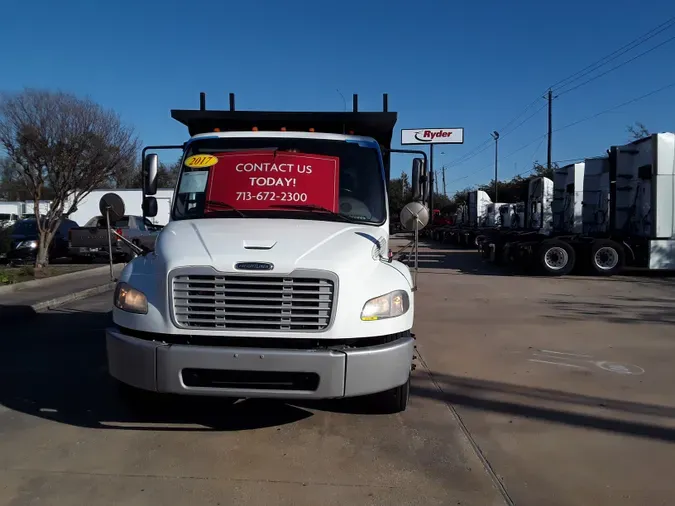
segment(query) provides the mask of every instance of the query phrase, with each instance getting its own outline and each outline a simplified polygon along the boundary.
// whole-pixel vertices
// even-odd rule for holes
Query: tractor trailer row
[[[478,248],[484,258],[498,264],[516,264],[549,275],[566,275],[578,268],[599,275],[614,275],[626,269],[675,270],[675,133],[656,133],[622,146],[612,146],[603,157],[592,158],[556,169],[553,178],[537,177],[530,179],[523,200],[517,203],[492,203],[484,191],[471,191],[466,205],[459,207],[455,226],[434,229],[432,237],[436,240]]]

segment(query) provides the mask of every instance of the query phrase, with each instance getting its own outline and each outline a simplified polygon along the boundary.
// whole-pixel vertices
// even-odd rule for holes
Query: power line
[[[455,167],[461,165],[474,158],[491,147],[493,138],[490,138],[463,156],[448,163],[448,167]],[[541,107],[510,130],[503,134],[499,134],[503,137],[512,133],[535,116],[548,105],[544,103]],[[509,124],[513,124],[513,120],[509,123]],[[503,130],[497,130],[501,132]]]
[[[675,82],[671,82],[671,83],[632,99],[601,111],[592,115],[573,122],[556,129],[552,132],[557,132],[598,117],[618,109],[639,101],[668,89],[675,87]],[[549,134],[543,134],[524,145],[504,156],[499,158],[502,160],[508,158],[539,141],[543,140]],[[470,175],[478,173],[492,167],[492,163],[491,163],[471,173],[456,179],[448,182],[453,183],[469,177]]]
[[[549,87],[554,88],[565,83],[563,87],[604,65],[619,57],[642,44],[675,25],[675,16],[656,26],[644,34],[614,51],[587,66],[573,74],[557,82]]]
[[[562,91],[558,92],[558,97],[563,95],[569,92],[577,89],[599,78],[604,76],[613,71],[647,54],[670,42],[675,40],[675,36],[673,36],[643,52],[626,61],[623,62],[589,79],[584,81],[577,85]]]
[[[508,127],[518,119],[524,115],[526,111],[527,111],[538,102],[541,98],[542,97],[537,97],[536,99],[527,106],[517,115],[504,126],[497,131],[504,131],[508,129]]]
[[[535,116],[541,111],[548,106],[546,105],[548,104],[543,104],[541,107],[536,110],[533,114],[529,116],[515,127],[509,131],[505,132],[507,133],[502,134],[502,137],[511,133],[528,121]]]
[[[675,15],[635,39],[591,64],[550,86],[549,90],[558,86],[563,88],[589,74],[655,37],[661,33],[675,26]],[[585,85],[653,51],[675,39],[672,37],[620,64],[577,85],[559,92],[554,98],[558,97]],[[518,129],[533,117],[547,105],[544,105],[510,130],[507,129],[534,106],[541,99],[539,96],[498,131],[503,132],[502,137]],[[474,158],[491,147],[492,138],[487,138],[486,140],[462,156],[448,163],[452,167],[461,165]]]
[[[664,86],[640,96],[625,102],[604,110],[599,112],[595,114],[579,120],[575,121],[564,126],[554,130],[556,132],[564,129],[569,128],[578,124],[598,117],[609,112],[611,112],[617,109],[631,104],[648,97],[670,88],[675,87],[675,81]]]

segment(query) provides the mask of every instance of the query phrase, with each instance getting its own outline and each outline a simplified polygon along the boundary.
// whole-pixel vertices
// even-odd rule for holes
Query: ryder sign
[[[242,210],[260,210],[289,205],[310,205],[323,207],[338,212],[339,182],[339,161],[338,157],[268,150],[215,154],[216,161],[210,168],[208,179],[206,200],[220,202]],[[206,205],[207,212],[222,209],[222,205]]]
[[[424,128],[422,129],[402,129],[401,134],[401,145],[420,144],[463,144],[464,140],[464,128]]]

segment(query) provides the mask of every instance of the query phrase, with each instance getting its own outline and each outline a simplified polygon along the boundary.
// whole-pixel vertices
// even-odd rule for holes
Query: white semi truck
[[[389,225],[387,190],[391,152],[421,153],[388,149],[398,114],[388,111],[384,95],[384,112],[356,112],[347,112],[309,113],[235,111],[232,94],[229,111],[206,110],[204,93],[198,110],[172,110],[172,117],[187,126],[191,137],[182,145],[144,148],[144,215],[156,215],[156,173],[159,149],[182,149],[182,168],[172,201],[170,220],[159,236],[154,251],[138,255],[122,272],[114,294],[113,325],[106,330],[109,371],[127,393],[149,392],[245,398],[322,399],[372,395],[384,412],[400,412],[407,407],[413,358],[414,279],[407,265],[393,260],[389,248]],[[425,165],[425,157],[412,163]]]
[[[521,260],[525,265],[537,267],[544,274],[559,276],[568,274],[579,265],[594,274],[607,276],[620,273],[626,268],[657,270],[675,270],[675,196],[673,191],[675,180],[675,134],[664,131],[622,146],[611,146],[607,157],[587,159],[584,163],[571,164],[558,170],[556,176],[553,205],[542,207],[553,219],[545,218],[533,228],[552,223],[552,227],[544,227],[533,233],[506,234],[499,232],[491,235],[481,243],[480,249],[493,260]],[[536,219],[535,206],[529,203],[528,228],[532,228],[531,217]]]

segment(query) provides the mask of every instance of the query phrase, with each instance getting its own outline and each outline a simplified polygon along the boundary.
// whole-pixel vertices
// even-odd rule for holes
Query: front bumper
[[[413,337],[402,337],[386,344],[361,348],[339,349],[282,349],[185,345],[168,344],[129,336],[114,328],[107,328],[106,336],[109,373],[119,381],[142,389],[164,393],[250,398],[318,399],[360,396],[385,391],[404,384],[408,380],[411,369],[414,345]]]

